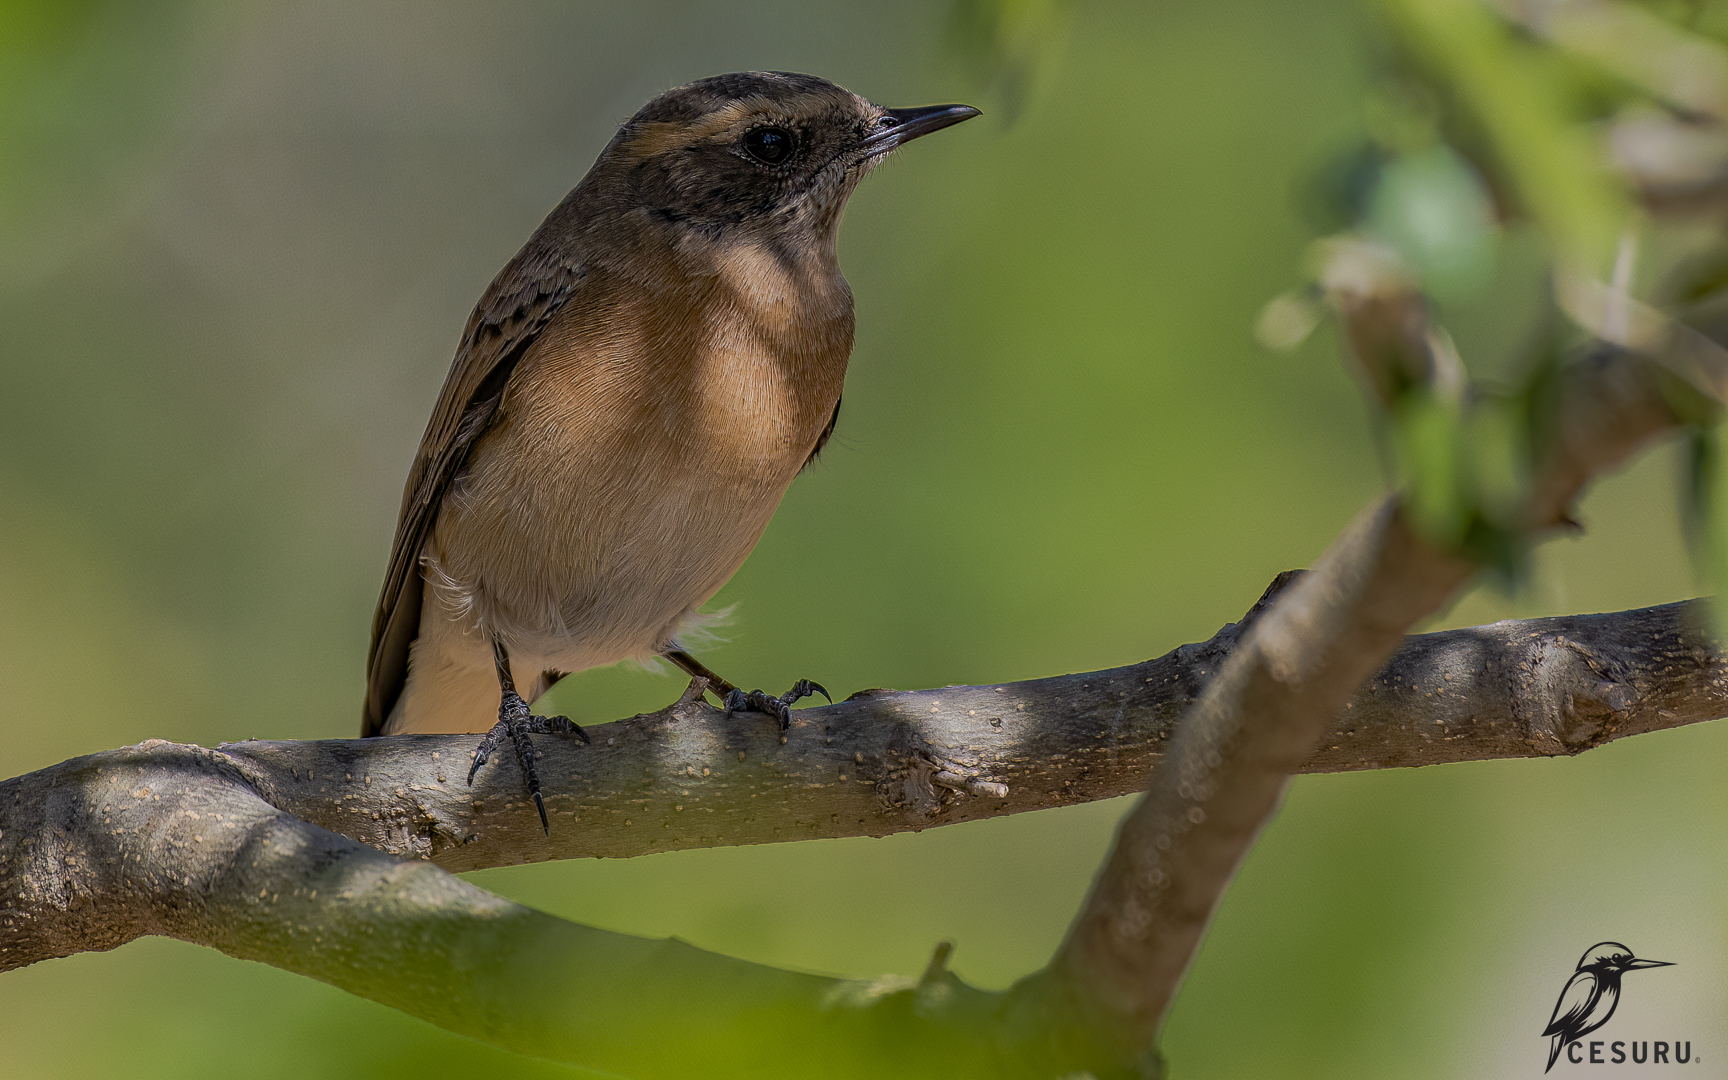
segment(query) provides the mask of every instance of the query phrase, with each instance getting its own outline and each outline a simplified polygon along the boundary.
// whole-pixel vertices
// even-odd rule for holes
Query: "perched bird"
[[[1546,1072],[1550,1070],[1566,1045],[1601,1027],[1611,1018],[1618,1004],[1621,979],[1625,972],[1674,965],[1670,963],[1635,958],[1627,946],[1614,942],[1602,942],[1588,949],[1579,961],[1576,971],[1562,991],[1549,1024],[1542,1034],[1553,1037]]]
[[[821,687],[804,680],[782,697],[740,691],[681,649],[676,637],[749,555],[794,477],[817,455],[835,426],[853,334],[853,302],[837,261],[836,238],[843,205],[862,177],[903,143],[979,114],[964,104],[888,110],[818,77],[750,71],[707,78],[663,93],[623,124],[586,175],[491,283],[472,314],[410,471],[372,634],[362,734],[486,731],[472,769],[509,739],[545,825],[529,733],[583,734],[565,718],[532,716],[527,705],[566,674],[635,657],[664,656],[723,696],[728,708],[765,710],[787,722],[790,703]]]

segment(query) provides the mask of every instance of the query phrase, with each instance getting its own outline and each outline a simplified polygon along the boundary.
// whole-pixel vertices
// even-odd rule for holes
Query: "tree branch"
[[[1015,684],[865,695],[834,706],[800,711],[783,746],[769,725],[686,702],[677,710],[599,727],[590,749],[543,739],[557,824],[548,842],[508,768],[481,783],[478,801],[459,782],[472,737],[413,736],[354,741],[230,744],[216,750],[157,741],[81,758],[0,783],[0,969],[121,944],[145,933],[171,936],[311,976],[449,1028],[524,1053],[642,1076],[684,1076],[695,1061],[710,1075],[1015,1075],[1035,1072],[1023,1042],[1049,1025],[1018,1020],[1028,998],[974,991],[937,967],[922,980],[847,981],[782,972],[681,945],[595,931],[502,900],[424,863],[398,862],[375,848],[460,869],[582,854],[620,856],[678,847],[915,830],[975,817],[1123,795],[1139,789],[1181,715],[1236,648],[1255,612],[1206,641],[1130,667]],[[1728,715],[1728,662],[1701,635],[1696,602],[1608,614],[1516,621],[1413,637],[1347,705],[1303,771],[1340,771],[1578,752],[1616,738]],[[968,773],[1008,785],[1006,796],[962,793]]]
[[[158,742],[82,758],[4,785],[4,836],[0,838],[0,956],[8,967],[46,955],[112,947],[141,934],[164,934],[311,976],[445,1027],[519,1052],[639,1076],[739,1075],[858,1077],[916,1073],[933,1062],[954,1076],[985,1075],[990,1027],[973,1016],[997,997],[966,989],[939,972],[924,980],[849,981],[788,972],[712,954],[674,941],[654,941],[582,927],[499,898],[426,863],[404,862],[282,812],[263,800],[234,760],[221,752]]]
[[[1387,502],[1366,512],[1311,573],[1210,640],[1131,667],[1008,685],[862,694],[835,706],[800,711],[785,737],[754,715],[725,716],[689,694],[670,709],[595,729],[595,746],[540,738],[553,834],[543,837],[513,767],[487,768],[473,791],[463,783],[472,736],[412,736],[356,741],[229,744],[214,750],[158,742],[81,758],[0,784],[0,969],[161,933],[296,971],[512,1050],[642,1076],[707,1075],[1044,1075],[1088,1067],[1099,1077],[1157,1069],[1147,1049],[1218,896],[1294,770],[1328,771],[1573,752],[1625,735],[1728,713],[1724,658],[1694,630],[1690,605],[1510,623],[1403,639],[1403,629],[1442,603],[1472,570],[1466,561],[1428,547]],[[903,831],[1133,792],[1163,755],[1149,794],[1126,823],[1105,873],[1053,965],[1001,995],[966,988],[935,962],[923,979],[856,982],[783,972],[686,947],[595,931],[530,911],[450,877],[447,872],[545,859]],[[1652,370],[1623,353],[1575,369],[1552,458],[1532,489],[1531,528],[1555,524],[1579,485],[1671,420]],[[1357,688],[1402,643],[1380,677]]]
[[[1238,644],[1250,618],[1153,660],[1120,668],[1009,684],[905,692],[872,691],[833,706],[796,711],[784,745],[770,723],[686,702],[666,711],[595,727],[593,748],[549,738],[537,740],[555,828],[543,837],[512,766],[482,772],[472,790],[462,783],[472,736],[399,736],[384,739],[229,743],[214,751],[162,742],[81,758],[0,784],[0,840],[28,834],[27,791],[63,785],[111,757],[213,755],[273,808],[397,856],[429,860],[453,872],[562,858],[635,856],[658,851],[903,832],[1138,793],[1176,723]],[[1728,716],[1728,668],[1707,642],[1698,601],[1614,613],[1513,621],[1410,637],[1376,677],[1360,688],[1300,772],[1333,772],[1575,753],[1621,737]]]
[[[1281,800],[1289,776],[1310,759],[1358,686],[1387,661],[1412,625],[1441,608],[1477,569],[1463,554],[1437,546],[1418,534],[1395,495],[1364,512],[1306,575],[1251,629],[1177,729],[1144,797],[1122,825],[1105,867],[1051,966],[1015,987],[1021,1012],[1063,1018],[1049,1027],[1053,1060],[1082,1063],[1098,1075],[1159,1075],[1157,1040],[1166,1013],[1229,880]],[[1623,350],[1607,347],[1561,371],[1553,418],[1523,504],[1521,531],[1537,535],[1570,522],[1569,506],[1590,479],[1617,466],[1647,440],[1677,425],[1656,364]],[[1365,383],[1384,392],[1436,380],[1440,373],[1420,296],[1399,277],[1363,277],[1352,267],[1349,279],[1330,283]]]

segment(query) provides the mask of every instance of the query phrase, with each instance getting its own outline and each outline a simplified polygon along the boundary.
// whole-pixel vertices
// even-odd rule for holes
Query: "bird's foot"
[[[503,695],[498,721],[476,748],[467,780],[471,787],[476,772],[507,739],[511,742],[529,794],[535,803],[544,830],[549,836],[549,822],[535,765],[535,752],[529,736],[533,734],[560,734],[577,736],[585,745],[591,741],[580,727],[564,716],[534,716],[520,696],[513,691],[506,691]]]
[[[765,713],[778,718],[782,732],[789,728],[791,719],[791,704],[817,693],[832,703],[832,698],[822,685],[807,679],[800,679],[788,692],[777,697],[769,695],[760,690],[746,692],[737,688],[731,689],[724,697],[724,708],[727,715],[742,711],[751,711]]]

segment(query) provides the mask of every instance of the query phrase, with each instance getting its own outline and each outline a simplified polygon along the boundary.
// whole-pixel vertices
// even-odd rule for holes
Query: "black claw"
[[[532,715],[526,703],[513,691],[505,691],[501,703],[498,722],[486,734],[476,748],[468,776],[470,787],[479,768],[485,764],[507,738],[511,743],[529,795],[535,803],[544,830],[549,837],[549,821],[535,764],[535,752],[529,736],[533,734],[554,734],[575,735],[585,744],[592,742],[583,730],[565,717],[544,717]]]
[[[786,696],[791,703],[814,694],[820,694],[832,705],[833,700],[830,694],[822,684],[806,679],[800,679]]]
[[[473,784],[473,779],[478,769],[488,761],[494,751],[509,734],[509,730],[502,718],[483,738],[474,752],[474,758],[469,771],[467,779],[469,786]]]
[[[726,694],[724,713],[729,716],[735,712],[748,711],[762,713],[775,717],[780,723],[781,731],[786,730],[790,724],[790,709],[781,699],[770,696],[760,689],[747,692],[735,689]]]
[[[771,696],[759,689],[747,692],[735,688],[726,694],[724,700],[724,713],[729,716],[735,712],[752,711],[774,716],[779,721],[782,732],[790,728],[791,720],[791,705],[800,700],[818,693],[832,704],[832,698],[823,686],[808,679],[800,679],[788,692],[778,697]]]
[[[530,715],[526,721],[526,730],[531,734],[551,734],[574,735],[586,745],[591,745],[591,739],[581,727],[563,716],[553,716],[547,717]]]

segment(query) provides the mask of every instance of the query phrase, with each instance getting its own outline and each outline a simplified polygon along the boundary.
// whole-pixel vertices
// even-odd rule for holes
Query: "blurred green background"
[[[844,419],[824,462],[796,485],[754,556],[719,598],[738,610],[708,661],[751,686],[815,676],[837,691],[1020,679],[1132,662],[1204,637],[1243,612],[1277,570],[1307,564],[1385,480],[1363,408],[1325,332],[1291,355],[1266,354],[1250,336],[1260,305],[1298,281],[1309,179],[1360,140],[1371,49],[1356,7],[1316,0],[1079,1],[1013,122],[947,40],[942,4],[827,2],[696,3],[0,0],[0,776],[138,740],[345,737],[356,733],[369,619],[409,459],[469,308],[492,275],[585,169],[618,122],[663,87],[721,71],[767,67],[815,72],[888,105],[974,100],[992,115],[914,146],[863,185],[843,227],[842,258],[858,299],[859,331]],[[1171,1019],[1165,1049],[1180,1078],[1538,1076],[1552,1000],[1584,947],[1608,938],[1679,966],[1660,975],[1685,993],[1627,995],[1617,1026],[1695,1040],[1704,1073],[1727,1064],[1723,904],[1728,727],[1709,725],[1622,742],[1579,758],[1300,779],[1227,900]],[[1043,964],[1073,912],[1126,804],[1115,802],[894,837],[514,868],[473,875],[483,886],[575,920],[802,969],[856,975],[919,971],[937,939],[954,938],[962,977],[998,987]],[[306,979],[154,938],[0,976],[0,1060],[8,1077],[536,1077],[586,1074],[489,1049]],[[1675,451],[1660,448],[1583,503],[1587,535],[1544,547],[1523,595],[1469,594],[1443,623],[1660,604],[1695,592],[1677,525]],[[629,667],[568,679],[556,705],[587,724],[662,705],[682,683]],[[1519,339],[1501,288],[1451,322],[1466,355],[1489,366]]]

